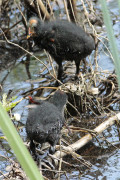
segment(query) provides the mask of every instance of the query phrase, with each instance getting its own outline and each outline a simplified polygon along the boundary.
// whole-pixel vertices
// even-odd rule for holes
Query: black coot
[[[34,155],[36,155],[35,145],[34,141],[41,144],[46,142],[50,143],[51,147],[51,151],[53,151],[54,146],[56,145],[60,137],[60,132],[65,120],[64,117],[64,106],[66,105],[67,101],[67,94],[62,91],[59,90],[55,92],[55,93],[50,99],[49,101],[45,101],[37,102],[34,108],[32,109],[30,109],[28,117],[26,124],[26,129],[27,135],[30,140],[30,148]]]
[[[58,79],[61,80],[61,78],[63,71],[62,61],[65,60],[71,61],[75,61],[76,67],[76,75],[77,77],[79,73],[79,69],[80,61],[87,56],[91,54],[91,53],[95,48],[95,44],[93,39],[85,33],[85,31],[79,26],[71,22],[60,20],[53,21],[49,22],[42,22],[36,17],[31,17],[29,20],[28,25],[28,29],[29,33],[28,37],[33,37],[35,44],[39,46],[40,48],[44,49],[49,52],[49,53],[54,59],[57,63],[59,67],[58,72]]]

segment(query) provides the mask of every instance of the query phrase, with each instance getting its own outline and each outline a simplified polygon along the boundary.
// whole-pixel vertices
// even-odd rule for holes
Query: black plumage
[[[30,109],[28,117],[26,124],[26,129],[27,135],[30,140],[30,148],[33,153],[36,154],[35,146],[34,141],[41,144],[46,142],[50,143],[51,147],[51,151],[53,151],[54,147],[57,143],[60,137],[61,127],[62,129],[65,120],[64,117],[64,106],[66,105],[67,101],[67,95],[63,91],[57,90],[59,91],[56,91],[49,101],[45,101],[37,102],[34,108],[32,109]]]
[[[76,67],[76,75],[77,77],[79,73],[79,69],[80,61],[91,53],[95,48],[95,44],[93,39],[85,33],[85,31],[79,26],[71,22],[60,20],[53,21],[49,22],[44,22],[40,21],[37,17],[31,17],[29,20],[28,24],[29,30],[29,35],[28,37],[32,36],[36,45],[37,45],[41,48],[44,49],[49,52],[49,53],[54,59],[57,63],[59,67],[58,72],[58,79],[61,80],[61,78],[63,71],[62,61],[65,60],[71,61],[75,61]]]

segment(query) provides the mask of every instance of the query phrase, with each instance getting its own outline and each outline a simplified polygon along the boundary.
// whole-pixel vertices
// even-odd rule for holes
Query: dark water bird
[[[30,149],[35,157],[37,157],[36,148],[35,150],[35,145],[34,141],[41,144],[47,142],[51,145],[50,149],[50,153],[51,151],[53,153],[55,149],[54,148],[56,144],[57,144],[60,137],[60,133],[65,121],[64,116],[64,108],[67,102],[67,94],[62,91],[59,90],[54,93],[54,94],[50,99],[49,101],[43,101],[37,102],[33,101],[32,103],[36,104],[35,105],[35,107],[29,110],[28,118],[26,124],[26,129],[27,135],[30,140]]]
[[[31,17],[28,22],[28,38],[33,36],[33,39],[36,45],[41,48],[46,50],[54,59],[57,62],[58,66],[58,75],[57,77],[60,81],[62,76],[63,70],[62,61],[64,60],[71,61],[75,61],[76,67],[76,77],[78,77],[79,73],[79,69],[80,61],[90,54],[95,48],[95,44],[93,38],[87,35],[87,33],[79,26],[71,22],[60,20],[45,22],[39,21],[41,20],[36,17]]]

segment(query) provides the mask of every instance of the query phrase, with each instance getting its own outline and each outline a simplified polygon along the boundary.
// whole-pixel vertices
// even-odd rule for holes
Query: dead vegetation
[[[98,60],[102,60],[98,53],[102,51],[112,59],[111,54],[107,45],[108,42],[106,36],[100,32],[102,31],[102,20],[98,13],[101,14],[100,9],[95,9],[95,1],[87,1],[79,0],[81,1],[69,0],[65,1],[53,0],[55,1],[47,0],[42,0],[33,1],[27,0],[21,1],[8,1],[6,0],[0,4],[1,18],[0,39],[0,47],[4,49],[10,49],[15,48],[22,51],[22,54],[32,56],[43,64],[43,68],[40,73],[41,73],[47,69],[48,73],[46,75],[48,79],[47,86],[42,84],[43,88],[32,89],[28,92],[24,92],[24,96],[26,96],[34,91],[39,92],[38,94],[43,94],[46,90],[56,79],[56,69],[50,56],[45,52],[43,52],[47,55],[48,61],[48,65],[45,64],[31,52],[31,42],[26,41],[27,27],[27,22],[26,15],[29,16],[29,9],[34,14],[38,14],[42,20],[48,20],[56,18],[54,6],[59,11],[59,15],[57,18],[64,18],[75,22],[83,26],[83,27],[88,33],[94,37],[96,44],[96,48],[94,52],[91,56],[87,58],[87,65],[81,65],[81,70],[79,80],[74,80],[73,72],[71,72],[71,66],[73,70],[75,66],[71,63],[65,63],[64,67],[65,71],[65,75],[70,77],[69,80],[65,77],[64,84],[58,87],[68,94],[68,103],[66,111],[66,122],[68,129],[65,127],[62,132],[62,137],[59,146],[56,147],[57,151],[54,155],[49,155],[48,159],[50,163],[44,163],[42,168],[44,177],[46,179],[52,179],[51,177],[55,176],[55,178],[60,179],[60,175],[63,173],[68,180],[67,174],[69,168],[79,170],[80,175],[87,169],[92,168],[92,163],[88,162],[91,159],[83,158],[78,151],[81,148],[89,142],[94,139],[99,142],[101,133],[110,126],[117,122],[117,126],[119,124],[120,114],[116,114],[115,111],[119,109],[119,104],[120,96],[118,90],[118,86],[116,74],[107,70],[103,70],[98,64]],[[6,179],[26,179],[26,176],[18,164],[12,160],[9,160],[11,164],[7,174],[1,173],[1,178]],[[118,147],[107,142],[107,135],[102,139],[116,149]],[[8,13],[15,14],[14,24],[12,18],[8,17]],[[10,61],[8,67],[12,68]],[[13,52],[12,57],[16,57]],[[3,60],[0,64],[4,64]],[[63,9],[60,7],[64,5]],[[68,155],[66,158],[63,156]],[[1,84],[2,85],[4,78]],[[80,5],[76,5],[80,3]]]

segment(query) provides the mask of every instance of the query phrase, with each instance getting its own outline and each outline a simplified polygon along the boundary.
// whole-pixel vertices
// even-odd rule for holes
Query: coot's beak
[[[29,35],[27,35],[27,39],[28,39],[32,36]]]
[[[33,34],[35,34],[33,30],[29,27],[28,29],[28,33],[27,38],[28,39],[33,36],[35,35]]]

